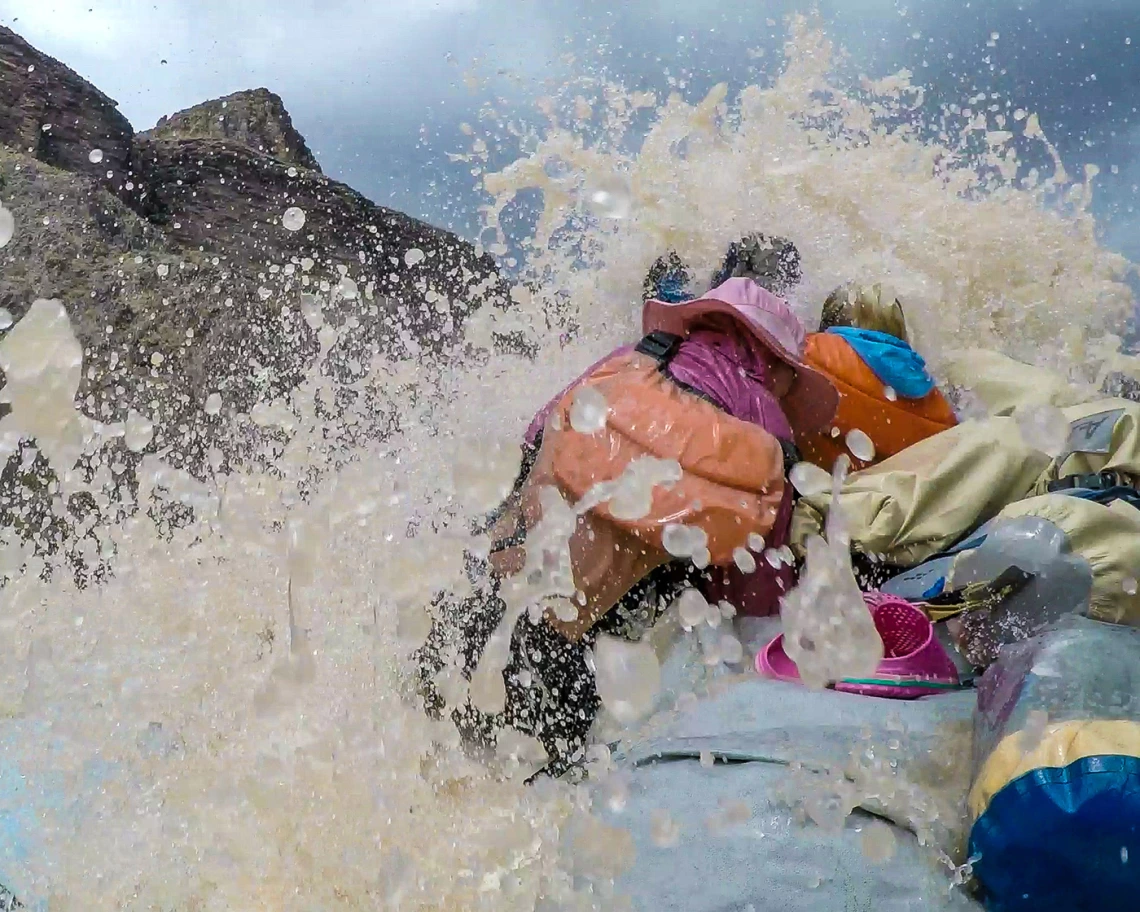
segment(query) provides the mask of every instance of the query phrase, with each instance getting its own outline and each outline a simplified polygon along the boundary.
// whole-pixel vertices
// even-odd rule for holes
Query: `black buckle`
[[[782,450],[784,463],[784,473],[786,477],[793,467],[802,460],[800,452],[793,442],[779,438],[779,442]]]
[[[1129,486],[1120,474],[1113,472],[1069,475],[1047,484],[1047,493],[1053,493],[1077,489],[1084,489],[1101,491],[1120,486]]]
[[[643,337],[635,347],[637,352],[650,356],[662,367],[668,364],[679,348],[683,340],[681,336],[661,331],[654,331]]]

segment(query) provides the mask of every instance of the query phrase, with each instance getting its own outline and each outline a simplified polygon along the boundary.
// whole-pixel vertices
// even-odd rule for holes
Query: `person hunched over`
[[[807,337],[804,360],[829,378],[839,393],[839,408],[832,427],[821,432],[797,429],[796,441],[804,459],[830,472],[841,453],[847,455],[855,471],[876,464],[933,435],[958,424],[953,408],[936,386],[922,357],[910,346],[902,304],[879,284],[849,284],[836,289],[824,303],[819,332]],[[874,452],[869,458],[850,452],[846,438],[852,430],[860,430],[870,439]]]
[[[559,776],[581,761],[601,702],[588,655],[600,634],[640,640],[686,586],[697,586],[712,603],[726,598],[741,615],[776,614],[781,596],[794,582],[794,568],[756,558],[756,569],[746,574],[733,555],[763,537],[766,547],[780,548],[787,540],[794,497],[785,475],[798,459],[793,441],[797,429],[824,429],[833,421],[838,397],[831,382],[803,361],[806,331],[786,303],[761,282],[775,286],[782,276],[731,276],[698,298],[685,295],[680,286],[643,304],[643,340],[620,348],[588,370],[537,414],[525,437],[523,468],[512,495],[489,520],[490,556],[468,556],[473,593],[463,598],[445,594],[436,601],[431,632],[416,656],[418,685],[427,711],[437,717],[448,711],[467,742],[490,747],[505,726],[539,738],[551,760],[544,772]],[[526,575],[527,535],[542,521],[544,488],[554,487],[569,504],[577,503],[598,483],[618,479],[633,461],[648,456],[677,461],[682,475],[674,484],[655,486],[648,514],[632,518],[604,502],[580,514],[568,544],[576,596],[534,618],[525,611],[514,625],[504,679],[507,705],[491,715],[469,703],[447,708],[435,682],[438,675],[454,664],[469,681],[506,610],[504,591]],[[670,522],[701,527],[707,535],[707,567],[670,555],[661,538]],[[592,434],[575,431],[568,414],[575,395],[588,386],[607,403],[606,426]],[[679,259],[650,279],[676,277]]]

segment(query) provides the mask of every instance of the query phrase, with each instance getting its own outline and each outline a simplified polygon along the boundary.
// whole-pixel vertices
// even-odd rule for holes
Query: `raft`
[[[797,804],[804,795],[827,792],[825,770],[841,770],[851,762],[852,747],[875,747],[884,759],[891,753],[903,768],[925,762],[951,739],[968,736],[975,702],[973,691],[959,691],[908,702],[823,691],[749,675],[733,678],[700,702],[620,744],[615,754],[619,775],[628,783],[628,795],[620,809],[612,808],[612,786],[605,777],[597,783],[595,806],[608,824],[630,830],[637,851],[632,866],[615,883],[616,894],[629,896],[637,912],[926,912],[981,912],[982,908],[962,887],[951,886],[952,870],[936,845],[921,845],[914,824],[899,808],[881,806],[866,795],[844,823],[825,829],[806,819]],[[698,662],[691,636],[678,641],[663,668],[663,706],[691,689]],[[664,819],[677,824],[676,845],[661,845]],[[968,784],[969,756],[966,752],[957,789],[960,800]],[[889,858],[867,850],[870,838],[890,845]],[[779,619],[768,619],[768,637],[778,630]],[[958,821],[943,818],[945,837]]]

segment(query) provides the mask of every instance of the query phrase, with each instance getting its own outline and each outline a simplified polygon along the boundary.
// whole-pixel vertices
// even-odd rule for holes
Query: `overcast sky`
[[[479,200],[465,166],[449,163],[445,154],[466,148],[458,128],[491,93],[522,103],[543,93],[542,80],[566,78],[570,67],[606,67],[610,75],[631,86],[661,89],[669,73],[689,72],[691,95],[725,79],[738,85],[756,76],[749,48],[768,47],[775,58],[783,37],[782,17],[791,9],[810,9],[808,0],[290,0],[0,0],[0,20],[44,51],[62,60],[116,99],[137,129],[148,129],[160,116],[239,89],[265,86],[279,93],[327,172],[384,204],[470,234]],[[941,98],[964,99],[974,88],[998,89],[1041,115],[1041,122],[1076,174],[1085,162],[1097,162],[1105,172],[1097,200],[1109,242],[1140,262],[1140,223],[1131,216],[1140,172],[1140,0],[819,0],[816,4],[858,67],[876,76],[906,65]],[[464,85],[463,75],[475,59],[493,84],[474,93]],[[577,64],[564,63],[566,52],[577,54]]]

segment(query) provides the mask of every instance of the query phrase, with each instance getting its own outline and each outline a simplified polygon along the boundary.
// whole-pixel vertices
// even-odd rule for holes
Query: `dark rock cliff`
[[[506,289],[492,260],[455,235],[378,205],[324,174],[279,98],[265,89],[240,93],[168,117],[151,131],[137,135],[109,98],[65,66],[0,26],[0,203],[15,219],[15,235],[0,252],[0,304],[17,322],[37,298],[60,298],[85,349],[80,401],[85,414],[102,422],[122,421],[132,409],[154,420],[155,437],[148,450],[197,474],[209,472],[210,451],[224,450],[227,464],[249,452],[249,435],[225,436],[258,402],[290,392],[305,375],[318,348],[316,325],[302,318],[305,294],[319,298],[326,322],[348,328],[326,363],[326,370],[357,380],[376,355],[408,354],[427,359],[461,339],[464,319],[486,300],[505,307]],[[68,523],[44,492],[42,465],[16,454],[0,473],[0,527],[12,525],[15,510],[36,533],[36,549],[50,550],[65,539]],[[383,432],[388,419],[381,415],[373,426],[354,425],[344,439]],[[206,410],[206,398],[219,392],[225,408]],[[133,466],[137,454],[123,452],[121,463]],[[18,490],[23,478],[38,489]]]
[[[264,87],[203,103],[192,108],[161,119],[155,127],[143,135],[158,140],[225,140],[239,143],[258,153],[298,167],[320,172],[320,166],[303,137],[295,128],[281,98]]]

